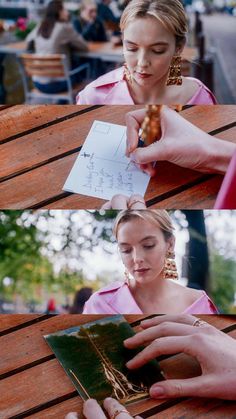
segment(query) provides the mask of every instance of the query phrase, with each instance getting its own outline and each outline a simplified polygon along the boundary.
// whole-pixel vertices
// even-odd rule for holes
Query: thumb
[[[149,146],[141,148],[138,148],[131,153],[130,156],[131,160],[139,164],[144,164],[156,161],[167,160],[167,155],[166,148],[161,141],[159,141]]]
[[[150,396],[153,398],[173,398],[190,396],[201,397],[206,397],[206,389],[209,390],[210,386],[209,380],[202,376],[198,376],[198,377],[186,379],[168,380],[161,382],[155,383],[150,389]]]

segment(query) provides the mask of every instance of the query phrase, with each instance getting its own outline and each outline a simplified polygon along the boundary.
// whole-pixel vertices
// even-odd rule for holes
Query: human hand
[[[202,374],[197,377],[185,379],[170,379],[156,383],[150,388],[150,396],[154,398],[184,397],[188,396],[207,397],[212,397],[230,400],[236,400],[236,340],[207,323],[202,321],[198,322],[196,317],[188,315],[166,315],[162,316],[158,316],[152,319],[141,322],[141,325],[144,330],[138,333],[134,336],[124,341],[126,347],[132,349],[142,345],[148,345],[140,353],[127,363],[127,368],[134,369],[141,367],[149,361],[161,355],[166,355],[175,354],[181,352],[196,358],[201,366]]]
[[[221,140],[206,133],[188,121],[173,110],[164,105],[161,110],[161,127],[162,135],[160,140],[147,147],[137,148],[139,130],[145,116],[145,109],[143,109],[131,112],[126,115],[127,135],[127,146],[126,155],[131,157],[133,161],[140,165],[142,169],[152,176],[156,173],[156,169],[149,164],[154,161],[168,161],[182,167],[199,171],[205,173],[225,173],[232,157],[236,149],[236,144]]]
[[[135,418],[132,416],[131,416],[124,406],[123,406],[116,400],[112,398],[106,398],[103,404],[109,416],[108,417],[112,419],[129,419]],[[92,399],[88,399],[84,404],[83,408],[83,412],[84,416],[88,419],[107,419],[102,409],[99,405],[96,400]],[[78,413],[72,412],[66,415],[65,419],[79,419]],[[143,419],[139,416],[135,416],[136,419]]]
[[[141,195],[135,194],[134,194],[129,197],[126,196],[121,194],[117,194],[109,201],[102,205],[101,209],[145,209],[146,205],[144,199]]]

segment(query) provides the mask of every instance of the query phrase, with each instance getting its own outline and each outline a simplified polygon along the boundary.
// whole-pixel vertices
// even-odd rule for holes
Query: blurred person
[[[139,138],[139,132],[146,114],[146,109],[141,109],[127,113],[126,117],[127,133],[127,144],[126,155],[142,169],[151,176],[155,175],[157,169],[153,162],[164,161],[168,161],[184,168],[195,170],[206,173],[226,174],[215,204],[216,209],[236,209],[236,144],[221,139],[210,135],[194,125],[183,117],[178,113],[168,107],[163,106],[161,109],[161,129],[162,135],[160,140],[147,147],[137,147]],[[146,207],[143,196],[133,195],[129,197],[122,195],[115,195],[112,199],[103,205],[101,209],[124,209],[128,208],[133,209],[141,209]]]
[[[103,42],[107,41],[107,37],[105,29],[102,21],[98,18],[97,13],[97,5],[94,0],[82,0],[80,4],[80,12],[78,17],[73,20],[73,23],[76,30],[79,33],[88,41],[95,42]]]
[[[69,66],[71,68],[71,56],[72,50],[83,51],[87,51],[88,49],[86,42],[81,35],[76,32],[69,20],[69,12],[65,9],[61,0],[52,0],[48,5],[46,9],[45,16],[40,24],[38,24],[32,32],[27,36],[26,40],[27,44],[32,44],[34,41],[34,49],[37,54],[47,55],[54,54],[66,54]],[[52,81],[52,79],[47,79],[36,76],[33,79],[35,86],[44,93],[59,93],[67,90],[67,84],[65,80]],[[74,78],[72,75],[72,83],[75,83],[79,81],[77,74]]]
[[[73,304],[69,310],[70,314],[79,314],[83,312],[84,305],[86,301],[90,298],[93,292],[92,288],[88,287],[84,287],[79,290],[75,293]]]
[[[146,346],[143,350],[131,360],[127,363],[127,367],[132,370],[140,367],[155,358],[164,355],[174,355],[182,352],[195,358],[200,365],[202,372],[200,376],[184,379],[169,379],[153,384],[149,390],[151,398],[156,399],[176,398],[185,397],[201,397],[214,398],[226,400],[236,400],[236,340],[208,323],[190,315],[164,315],[140,322],[143,329],[132,337],[124,341],[125,348],[133,349],[142,346]],[[85,402],[83,406],[83,413],[86,419],[106,419],[106,417],[113,419],[130,419],[134,417],[127,411],[126,407],[113,398],[106,398],[103,404],[107,414],[106,416],[96,400],[90,399]],[[65,419],[78,419],[79,415],[75,412],[67,414]],[[143,419],[139,416],[135,416],[136,419]]]
[[[110,23],[119,24],[119,22],[120,18],[115,16],[112,10],[109,6],[111,4],[112,0],[99,0],[98,5],[98,16],[102,22],[108,24]]]
[[[152,210],[144,209],[138,210],[132,209],[122,211],[118,214],[114,224],[113,232],[117,240],[120,256],[125,268],[124,279],[120,282],[113,283],[94,293],[86,303],[84,309],[83,314],[135,314],[170,313],[174,314],[183,313],[197,313],[212,314],[218,312],[216,307],[204,291],[192,289],[180,285],[175,281],[178,277],[175,261],[175,254],[174,250],[175,244],[174,227],[167,211],[163,210]]]
[[[128,3],[121,17],[120,25],[123,39],[123,50],[125,65],[100,77],[85,87],[77,96],[77,104],[176,104],[215,104],[216,100],[211,91],[199,80],[191,77],[182,77],[181,72],[181,55],[185,46],[188,27],[186,14],[180,0],[171,0],[167,2],[163,0],[133,0]]]

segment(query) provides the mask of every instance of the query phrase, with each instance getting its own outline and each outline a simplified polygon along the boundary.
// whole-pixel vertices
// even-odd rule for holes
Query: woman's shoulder
[[[124,284],[124,282],[118,282],[118,281],[102,288],[94,293],[93,294],[85,304],[84,310],[83,313],[86,314],[97,314],[101,313],[110,314],[118,312],[114,309],[114,308],[110,303],[115,295],[117,294]]]
[[[217,308],[211,299],[204,290],[199,290],[188,288],[187,287],[189,301],[187,309],[186,308],[185,313],[194,314],[215,314],[219,313]]]
[[[123,67],[119,68],[111,71],[101,76],[92,82],[87,85],[82,91],[77,94],[76,103],[81,105],[92,104],[126,104],[129,100],[129,104],[131,100],[129,97],[129,94],[126,82],[124,79],[124,71]]]
[[[183,85],[185,92],[186,97],[187,99],[186,101],[188,105],[207,105],[212,104],[212,105],[217,103],[217,101],[214,95],[208,87],[202,82],[198,79],[191,77],[183,77]]]

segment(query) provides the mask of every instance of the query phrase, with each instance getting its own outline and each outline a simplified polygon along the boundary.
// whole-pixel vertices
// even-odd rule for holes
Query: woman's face
[[[118,229],[117,238],[119,248],[122,260],[126,268],[138,284],[146,284],[155,280],[161,276],[165,261],[165,258],[168,250],[173,250],[174,240],[166,241],[162,232],[159,226],[140,218],[135,218],[120,225]]]
[[[123,33],[123,51],[125,60],[133,79],[141,86],[152,86],[164,78],[167,78],[172,58],[177,52],[175,36],[164,27],[162,23],[158,21],[155,17],[150,16],[136,19],[128,24]]]
[[[60,21],[66,22],[69,21],[69,13],[67,9],[63,8],[62,8],[60,12]]]

